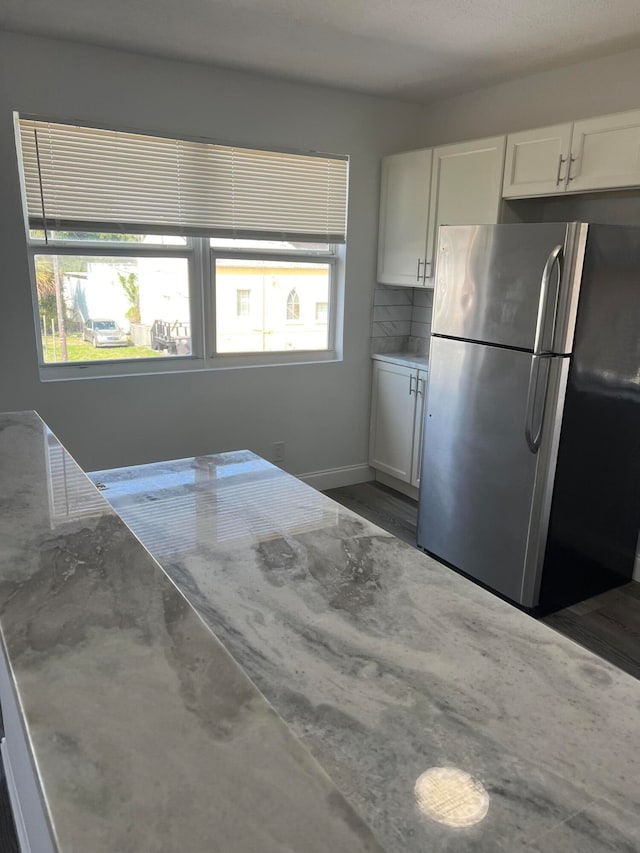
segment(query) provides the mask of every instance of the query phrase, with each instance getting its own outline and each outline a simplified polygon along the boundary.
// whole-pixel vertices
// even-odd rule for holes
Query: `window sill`
[[[306,351],[236,354],[222,354],[211,358],[185,357],[174,357],[163,359],[142,359],[137,362],[83,363],[60,365],[39,365],[39,377],[41,382],[83,380],[140,376],[167,375],[174,373],[184,374],[243,368],[270,367],[286,365],[303,365],[321,363],[333,363],[343,361],[337,351]]]

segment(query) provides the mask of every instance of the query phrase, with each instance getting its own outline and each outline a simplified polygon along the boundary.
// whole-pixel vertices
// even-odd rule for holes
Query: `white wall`
[[[640,48],[610,56],[520,78],[501,84],[437,102],[423,108],[422,144],[428,145],[452,142],[521,130],[582,118],[586,118],[640,107]]]
[[[0,410],[37,409],[86,470],[248,447],[268,457],[272,441],[286,441],[286,468],[301,473],[364,463],[367,457],[370,370],[369,349],[371,305],[375,275],[379,162],[381,155],[419,144],[419,111],[412,105],[316,87],[293,84],[260,76],[51,40],[0,33],[0,162],[2,193],[0,208]],[[259,147],[280,146],[349,154],[351,158],[350,208],[344,315],[344,360],[339,363],[42,383],[38,379],[35,338],[12,124],[12,110],[67,119],[75,118],[150,131],[202,136]]]

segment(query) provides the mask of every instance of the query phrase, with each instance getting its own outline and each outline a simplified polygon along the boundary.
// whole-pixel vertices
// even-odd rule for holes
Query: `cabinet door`
[[[415,391],[417,380],[417,373],[415,369],[389,363],[375,361],[373,375],[369,465],[407,483],[412,480],[412,462],[416,400]]]
[[[422,454],[425,410],[426,402],[427,372],[420,369],[417,376],[416,395],[414,429],[412,471],[411,484],[417,487],[420,485],[420,478]]]
[[[501,203],[504,157],[506,137],[502,136],[435,148],[433,158],[427,255],[426,285],[433,287],[435,279],[434,261],[437,244],[437,231],[440,225],[493,224],[498,222]]]
[[[431,174],[432,152],[430,148],[385,157],[382,162],[378,252],[378,282],[393,285],[416,286],[422,284],[429,210],[429,197]]]
[[[581,121],[574,122],[571,150],[571,169],[568,179],[567,189],[572,192],[636,186],[640,185],[640,110],[638,110]]]
[[[503,197],[528,197],[554,194],[564,192],[567,180],[571,141],[571,122],[558,125],[510,134],[507,138],[503,191]]]

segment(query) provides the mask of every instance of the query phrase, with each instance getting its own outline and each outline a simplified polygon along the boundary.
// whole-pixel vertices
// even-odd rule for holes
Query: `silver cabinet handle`
[[[425,380],[421,378],[418,378],[416,384],[416,394],[424,397]]]
[[[567,183],[572,181],[575,179],[576,175],[571,176],[572,165],[576,162],[578,158],[573,156],[571,156],[569,160],[569,163],[567,177]]]
[[[556,186],[560,185],[561,179],[562,165],[566,162],[566,158],[561,154],[560,155],[558,165],[556,180]]]
[[[418,258],[417,265],[417,270],[416,281],[420,281],[421,276],[420,275],[420,268],[423,262],[420,258]],[[426,262],[424,262],[425,264],[425,270],[426,268]]]
[[[411,396],[415,391],[413,384],[415,377],[412,373],[409,378],[410,378],[410,382],[409,395]]]

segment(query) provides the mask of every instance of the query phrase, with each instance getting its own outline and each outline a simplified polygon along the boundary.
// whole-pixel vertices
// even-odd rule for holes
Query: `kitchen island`
[[[94,482],[256,684],[372,828],[387,853],[515,853],[638,853],[640,842],[640,682],[251,453],[239,452],[92,473]],[[444,766],[470,774],[489,794],[489,809],[480,821],[464,828],[428,818],[416,803],[415,783],[426,770]]]
[[[287,851],[358,853],[381,851],[370,830],[227,652],[162,569],[111,508],[35,413],[0,414],[0,698],[4,721],[2,752],[22,849],[34,853],[280,853]]]

